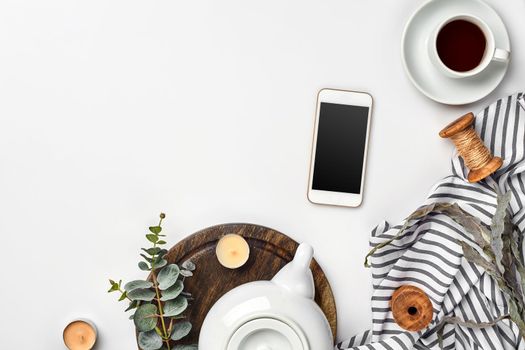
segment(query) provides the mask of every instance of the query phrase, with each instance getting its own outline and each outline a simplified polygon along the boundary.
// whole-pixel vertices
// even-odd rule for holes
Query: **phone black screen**
[[[320,108],[316,149],[312,189],[319,190],[360,194],[368,119],[369,107],[327,103],[321,102]]]

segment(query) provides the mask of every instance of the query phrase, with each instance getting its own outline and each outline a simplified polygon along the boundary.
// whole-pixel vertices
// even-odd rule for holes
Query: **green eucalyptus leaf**
[[[156,350],[161,348],[163,343],[162,339],[153,329],[152,331],[144,332],[140,332],[138,338],[138,343],[139,347],[143,350]]]
[[[157,242],[159,239],[157,235],[153,234],[147,234],[146,237],[151,243],[157,243]]]
[[[161,290],[165,290],[172,286],[177,280],[179,275],[180,271],[179,267],[175,264],[170,264],[165,267],[158,273],[157,278],[158,283]]]
[[[156,242],[158,245],[163,245],[167,243],[165,240],[160,240]]]
[[[142,261],[141,260],[138,264],[138,266],[141,270],[146,271],[150,271],[150,267],[149,266],[146,262]]]
[[[124,285],[124,290],[128,291],[129,292],[136,289],[141,288],[151,288],[153,285],[154,284],[149,281],[139,280],[136,280],[129,282]]]
[[[183,283],[181,280],[177,280],[174,284],[174,285],[167,289],[161,292],[162,296],[160,300],[163,301],[173,300],[174,299],[180,295],[183,289],[184,288]]]
[[[141,248],[143,251],[152,256],[155,255],[157,255],[161,250],[161,248],[159,247],[152,247],[152,248],[145,249],[147,248]]]
[[[194,271],[196,268],[195,264],[190,260],[187,260],[183,262],[181,266],[182,268],[190,271]]]
[[[163,256],[159,255],[158,255],[154,258],[155,264],[156,264],[162,260],[163,258]]]
[[[192,277],[193,275],[193,273],[191,271],[183,269],[183,270],[180,271],[180,274],[185,277]]]
[[[164,316],[169,317],[177,316],[179,315],[187,309],[188,303],[186,298],[182,296],[180,296],[176,298],[176,299],[165,302],[163,310],[164,312]]]
[[[146,260],[147,262],[151,263],[155,260],[154,259],[149,257],[144,254],[141,253],[140,256]]]
[[[127,299],[127,293],[125,290],[121,295],[119,299],[118,300],[118,301],[122,301],[126,299]]]
[[[132,300],[129,304],[128,308],[124,311],[126,312],[131,310],[137,308],[137,307],[139,304],[140,303],[136,300]]]
[[[128,293],[128,297],[132,300],[149,301],[153,300],[155,296],[155,292],[149,289],[145,288],[140,288],[132,290]]]
[[[155,263],[155,269],[158,269],[163,267],[167,265],[167,260],[163,259],[160,259],[159,261]]]
[[[164,257],[168,252],[168,250],[166,249],[160,249],[157,255],[159,256],[157,257]]]
[[[114,292],[119,290],[119,284],[114,281],[110,279],[109,281],[111,285],[110,290],[109,288],[108,293]]]
[[[143,304],[135,310],[134,318],[134,322],[136,327],[138,331],[143,332],[153,331],[157,324],[157,307],[153,304]]]
[[[151,232],[156,235],[160,233],[162,230],[161,226],[153,226],[149,227],[150,232]]]
[[[177,341],[188,335],[192,328],[192,324],[187,321],[183,321],[185,322],[179,322],[174,324],[171,335],[171,340]]]

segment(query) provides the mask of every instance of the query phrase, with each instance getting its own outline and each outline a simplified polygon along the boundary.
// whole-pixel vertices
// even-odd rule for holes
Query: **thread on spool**
[[[483,143],[478,135],[472,127],[470,127],[455,134],[450,137],[456,147],[458,152],[465,162],[466,166],[470,169],[474,170],[482,168],[486,164],[492,159],[491,153]]]
[[[470,170],[468,177],[468,182],[476,182],[481,180],[490,175],[499,169],[503,163],[501,158],[492,155],[472,126],[474,119],[473,113],[468,113],[455,121],[440,131],[439,135],[444,138],[450,138],[455,145],[458,152],[465,164]]]

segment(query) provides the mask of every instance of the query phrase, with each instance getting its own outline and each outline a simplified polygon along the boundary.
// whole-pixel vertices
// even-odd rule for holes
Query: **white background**
[[[370,271],[362,267],[370,230],[384,218],[396,223],[422,203],[432,184],[449,173],[452,145],[436,135],[443,126],[466,111],[477,111],[491,100],[524,88],[525,48],[519,45],[525,32],[525,4],[520,0],[490,1],[507,23],[513,46],[513,61],[504,83],[489,97],[471,106],[451,107],[436,104],[420,94],[405,77],[400,59],[400,35],[410,14],[424,2],[420,0],[191,0],[143,1],[1,0],[0,5],[0,246],[1,286],[0,347],[4,349],[63,349],[61,332],[68,319],[85,316],[94,320],[100,329],[99,349],[135,349],[133,327],[115,296],[106,294],[109,276],[126,280],[145,277],[136,267],[146,227],[155,223],[160,210],[168,213],[165,227],[172,244],[193,232],[213,224],[229,222],[251,222],[269,226],[316,247],[316,256],[330,279],[337,300],[340,340],[370,327]],[[312,205],[305,199],[316,92],[323,87],[365,90],[375,97],[364,202],[358,210]]]

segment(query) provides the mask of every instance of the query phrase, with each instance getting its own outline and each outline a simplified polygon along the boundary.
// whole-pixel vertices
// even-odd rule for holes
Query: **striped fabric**
[[[446,316],[455,316],[461,319],[479,322],[487,322],[507,313],[506,301],[493,280],[482,269],[463,258],[461,247],[456,243],[459,238],[475,246],[475,242],[459,225],[443,214],[431,214],[423,219],[414,221],[404,235],[374,254],[371,258],[374,291],[372,298],[373,326],[371,330],[336,345],[336,349],[440,349],[437,333],[441,320]],[[455,153],[452,159],[452,174],[438,182],[433,188],[425,204],[436,202],[456,202],[466,211],[480,219],[489,226],[496,207],[496,193],[513,192],[510,206],[514,222],[522,233],[525,228],[525,122],[525,99],[518,93],[499,100],[487,107],[476,117],[475,128],[493,154],[501,157],[504,161],[502,168],[490,178],[475,184],[468,183],[466,179],[468,172],[461,158]],[[518,328],[507,319],[490,328],[476,329],[450,324],[445,325],[443,333],[443,349],[525,349],[525,343],[519,335]],[[429,327],[419,332],[404,331],[394,322],[389,303],[392,292],[404,283],[414,285],[425,291],[433,304],[434,316]],[[385,221],[373,230],[370,240],[371,248],[387,240],[396,234],[401,225],[391,226]]]

